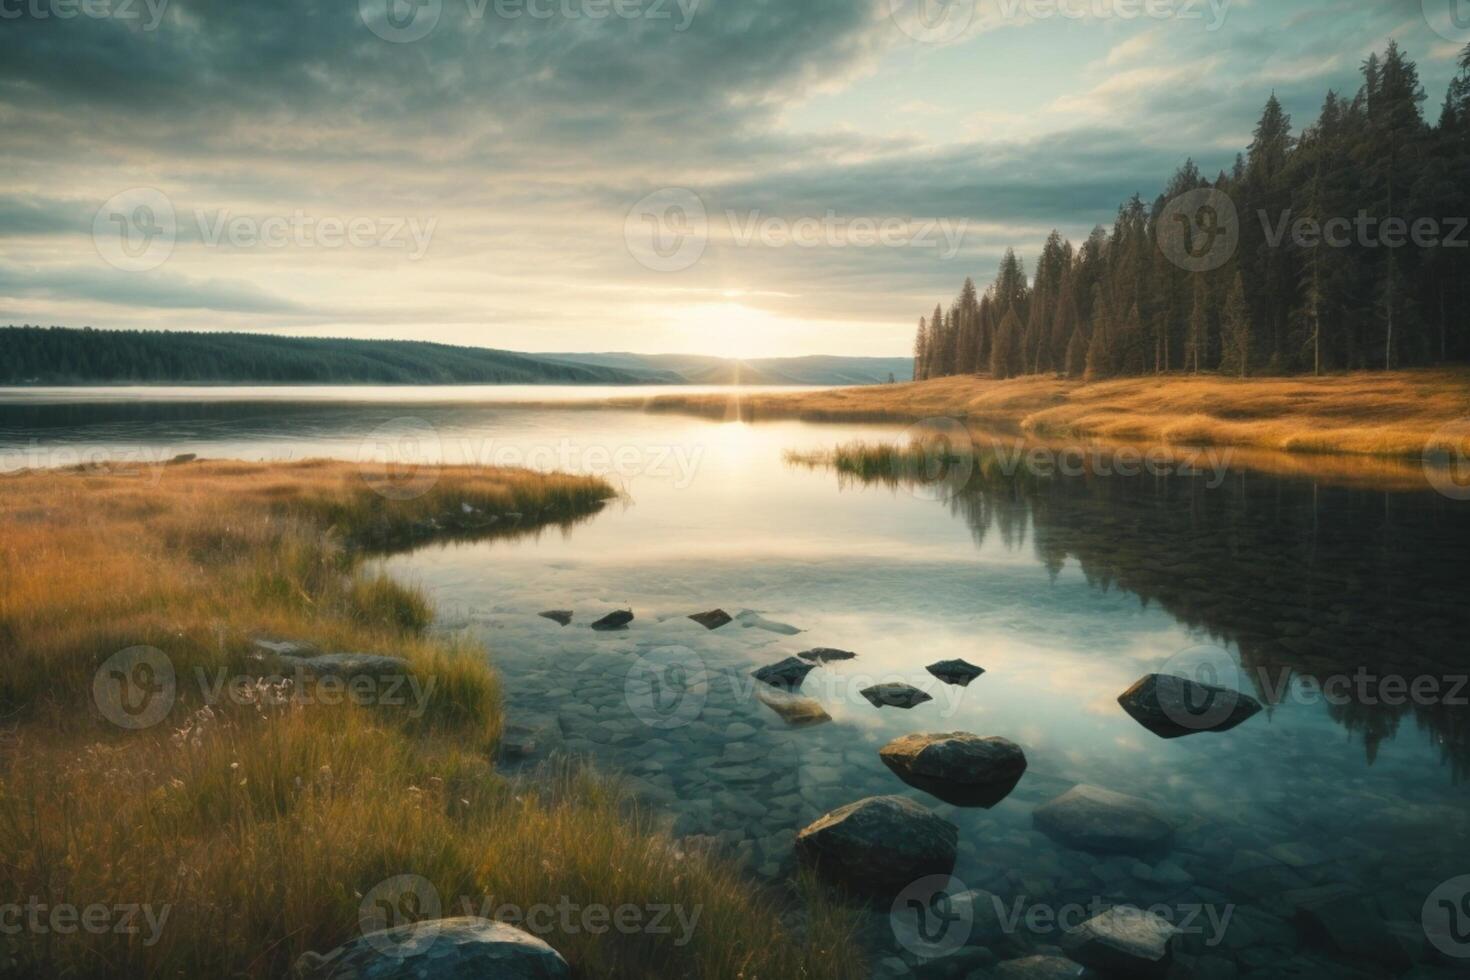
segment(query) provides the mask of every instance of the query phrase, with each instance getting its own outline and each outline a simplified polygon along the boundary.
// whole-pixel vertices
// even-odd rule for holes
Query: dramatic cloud
[[[767,354],[906,350],[914,318],[971,274],[984,283],[1006,246],[1032,254],[1051,227],[1078,238],[1135,192],[1151,197],[1188,155],[1208,172],[1229,166],[1273,88],[1302,125],[1309,122],[1328,87],[1354,91],[1359,61],[1394,36],[1417,57],[1432,100],[1444,89],[1458,46],[1432,29],[1419,0],[1338,3],[1178,0],[1167,19],[1124,16],[1135,5],[1094,0],[1057,5],[1013,0],[957,0],[948,7],[889,0],[0,0],[0,158],[8,177],[0,202],[0,321],[262,330],[419,338],[527,349],[674,349]]]

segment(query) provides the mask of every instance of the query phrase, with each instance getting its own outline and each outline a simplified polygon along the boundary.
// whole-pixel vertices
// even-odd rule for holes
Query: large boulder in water
[[[819,647],[802,652],[798,654],[800,658],[812,662],[822,664],[834,661],[848,661],[856,658],[856,654],[850,651],[834,648]]]
[[[1022,748],[1009,740],[995,737],[983,738],[969,733],[957,732],[945,734],[913,734],[895,739],[881,748],[879,754],[883,762],[904,781],[952,805],[990,807],[1001,801],[1014,789],[1028,765]]]
[[[718,629],[732,622],[733,618],[721,608],[690,615],[688,618],[711,631]]]
[[[862,690],[859,693],[875,707],[891,706],[908,709],[932,700],[931,696],[925,692],[908,684],[896,682],[890,682],[876,685]]]
[[[1062,945],[1069,958],[1108,976],[1121,976],[1145,978],[1162,977],[1169,972],[1181,930],[1155,913],[1124,905],[1115,907],[1089,920],[1063,937]]]
[[[1256,699],[1235,690],[1200,683],[1173,675],[1150,674],[1140,679],[1119,697],[1118,701],[1127,713],[1146,729],[1163,738],[1170,739],[1206,731],[1221,732],[1233,729],[1262,710],[1262,706]]]
[[[1034,825],[1041,831],[1064,845],[1089,852],[1146,855],[1165,849],[1172,838],[1175,826],[1155,807],[1146,801],[1094,786],[1079,784],[1060,796],[1041,806],[1033,814]]]
[[[603,617],[591,624],[592,629],[598,631],[612,631],[625,629],[636,618],[631,610],[617,610]]]
[[[818,701],[783,690],[762,686],[756,690],[757,699],[769,707],[791,727],[806,727],[831,721],[831,717]]]
[[[958,827],[911,800],[898,796],[883,796],[864,799],[830,812],[799,832],[796,841],[797,857],[826,876],[866,894],[893,894],[927,875],[950,875],[956,862]]]
[[[929,665],[926,669],[930,674],[947,683],[958,686],[968,687],[971,682],[985,673],[984,669],[969,663],[961,659],[952,659]]]
[[[297,964],[298,973],[313,980],[447,980],[560,980],[572,976],[567,961],[544,941],[506,924],[482,918],[462,917],[424,921],[375,932],[359,937],[323,956],[308,953]]]
[[[753,672],[753,676],[760,681],[773,687],[788,690],[800,687],[808,673],[815,669],[812,665],[794,657],[789,657],[781,662],[761,668]]]

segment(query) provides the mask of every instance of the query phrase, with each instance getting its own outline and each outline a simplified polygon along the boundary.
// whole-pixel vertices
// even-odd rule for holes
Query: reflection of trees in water
[[[1358,675],[1438,678],[1440,695],[1433,704],[1386,703],[1376,684],[1349,686],[1347,703],[1329,703],[1329,716],[1362,739],[1370,762],[1408,714],[1436,741],[1457,778],[1470,777],[1470,688],[1454,688],[1470,666],[1463,642],[1470,633],[1470,603],[1465,602],[1463,557],[1470,542],[1470,507],[1433,494],[1387,493],[1236,473],[1214,488],[1210,477],[1094,475],[1044,478],[981,464],[966,489],[948,502],[951,512],[965,521],[979,545],[994,534],[1011,551],[1029,544],[1054,576],[1073,558],[1089,583],[1102,590],[1122,589],[1160,606],[1186,625],[1238,646],[1242,665],[1264,701],[1279,701],[1290,677],[1325,683],[1332,675]]]

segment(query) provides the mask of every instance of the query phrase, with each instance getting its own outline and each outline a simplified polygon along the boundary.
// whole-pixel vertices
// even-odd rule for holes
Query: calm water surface
[[[1385,491],[1258,475],[1017,478],[978,472],[957,495],[899,483],[867,484],[785,461],[784,454],[860,439],[900,439],[900,429],[875,426],[724,422],[632,412],[459,403],[398,390],[351,402],[273,397],[246,401],[150,391],[91,401],[40,392],[0,400],[0,464],[8,468],[107,457],[151,462],[184,452],[251,459],[380,458],[411,440],[415,453],[452,462],[518,463],[606,475],[625,495],[570,531],[431,547],[384,560],[391,571],[428,589],[441,611],[441,629],[482,638],[505,676],[511,723],[530,737],[531,765],[553,749],[586,754],[619,771],[679,835],[706,835],[759,876],[788,875],[794,832],[825,811],[868,795],[904,793],[960,825],[959,881],[994,894],[1007,912],[1121,902],[1160,907],[1185,927],[1193,976],[1430,976],[1470,963],[1444,950],[1470,952],[1470,904],[1440,883],[1470,873],[1470,689],[1465,688],[1470,612],[1464,577],[1470,506],[1430,492]],[[1024,747],[1030,767],[1013,794],[991,809],[955,809],[904,785],[879,762],[877,749],[896,735],[927,731],[1006,736]],[[1098,855],[1067,847],[1033,829],[1033,810],[1080,782],[1150,800],[1178,825],[1171,848],[1142,856]],[[1266,702],[1266,710],[1234,730],[1165,740],[1140,727],[1116,703],[1120,692],[1149,672],[1179,672],[1239,688]],[[754,696],[748,671],[818,645],[857,651],[858,659],[817,669],[803,686],[834,718],[817,728],[789,729]],[[935,699],[910,711],[872,708],[857,691],[890,679],[913,683]],[[1060,933],[1033,919],[1004,932],[991,946],[1002,959],[1057,944]],[[706,631],[684,617],[711,608],[757,611],[767,625]],[[987,670],[969,689],[940,684],[924,665],[959,656]],[[638,616],[627,632],[595,633],[586,624],[618,607]],[[536,615],[551,608],[576,612],[567,628]]]

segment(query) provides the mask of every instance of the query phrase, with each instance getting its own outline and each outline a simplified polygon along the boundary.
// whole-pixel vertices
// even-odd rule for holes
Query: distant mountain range
[[[0,329],[0,384],[590,384],[617,385],[656,384],[865,385],[912,378],[912,359],[824,356],[735,360],[693,355],[526,353],[421,342],[286,337],[262,334],[104,330],[13,326]]]
[[[651,355],[628,353],[545,353],[534,356],[583,365],[639,372],[654,371],[669,373],[678,379],[675,383],[711,385],[736,384],[784,385],[865,385],[912,380],[913,359],[906,357],[855,357],[820,355],[784,358],[733,359],[681,354]]]

